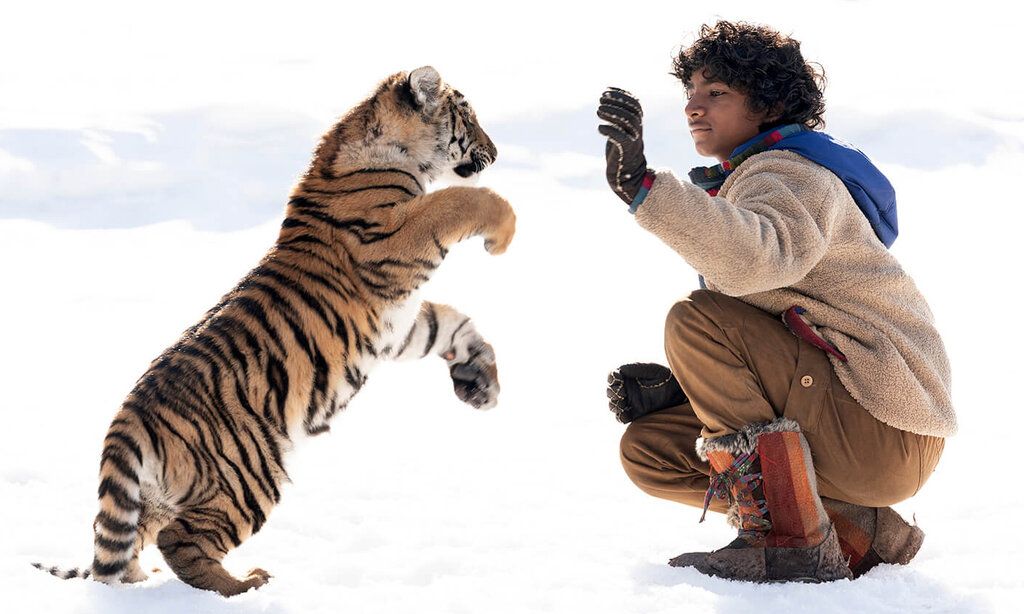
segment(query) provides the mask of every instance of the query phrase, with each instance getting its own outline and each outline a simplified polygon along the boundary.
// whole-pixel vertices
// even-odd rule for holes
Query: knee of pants
[[[620,441],[620,460],[627,476],[638,486],[643,488],[647,481],[646,477],[652,472],[660,469],[660,464],[650,444],[651,429],[643,427],[643,423],[633,422],[625,430]]]
[[[626,474],[637,486],[646,491],[661,485],[667,478],[700,471],[688,466],[683,455],[679,454],[679,443],[658,424],[649,424],[642,420],[630,424],[622,436],[620,443],[620,458]]]

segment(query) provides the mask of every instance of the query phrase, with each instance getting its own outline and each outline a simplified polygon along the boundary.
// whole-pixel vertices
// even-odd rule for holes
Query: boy
[[[739,537],[719,551],[678,555],[669,564],[694,567],[705,574],[748,581],[825,581],[858,576],[879,563],[907,563],[918,551],[924,535],[887,506],[915,495],[939,461],[945,437],[955,433],[948,360],[925,300],[887,248],[896,237],[895,196],[889,183],[864,155],[817,132],[824,110],[820,75],[802,59],[798,42],[763,27],[723,22],[701,29],[699,40],[679,54],[674,67],[688,94],[685,112],[697,153],[718,159],[719,165],[690,171],[691,184],[680,182],[670,171],[650,171],[643,154],[642,108],[628,92],[613,88],[603,94],[598,112],[607,141],[608,182],[640,224],[678,252],[701,276],[701,288],[671,309],[666,322],[665,345],[671,372],[656,365],[625,365],[608,378],[611,407],[629,426],[620,445],[623,465],[630,478],[648,494],[727,514]]]

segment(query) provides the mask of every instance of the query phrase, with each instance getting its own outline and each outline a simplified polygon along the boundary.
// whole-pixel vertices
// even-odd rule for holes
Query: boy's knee
[[[620,441],[620,459],[627,475],[638,487],[649,493],[654,486],[662,486],[667,476],[675,476],[692,473],[696,470],[687,462],[686,455],[681,453],[680,446],[688,446],[692,449],[695,444],[696,434],[691,442],[685,443],[686,438],[680,438],[680,434],[671,430],[658,420],[646,420],[642,418],[630,423]]]
[[[650,473],[661,469],[661,463],[657,460],[659,455],[653,440],[658,434],[655,429],[641,421],[633,421],[626,429],[620,441],[620,460],[627,476],[638,486],[643,489],[648,485]]]

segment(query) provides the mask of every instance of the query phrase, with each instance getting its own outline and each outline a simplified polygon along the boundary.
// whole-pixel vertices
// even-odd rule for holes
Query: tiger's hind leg
[[[144,501],[143,506],[143,512],[140,519],[138,541],[132,558],[129,562],[124,575],[120,581],[124,583],[134,583],[146,581],[149,577],[142,568],[139,559],[140,552],[149,545],[154,544],[161,529],[166,526],[169,520],[168,516],[154,511],[151,506]]]
[[[181,580],[194,587],[217,592],[226,597],[236,595],[261,586],[269,581],[271,575],[262,569],[252,569],[244,580],[235,578],[220,564],[226,554],[248,536],[250,529],[245,527],[244,535],[237,534],[242,528],[229,523],[223,510],[193,510],[184,513],[161,530],[157,537],[157,544],[169,567]]]

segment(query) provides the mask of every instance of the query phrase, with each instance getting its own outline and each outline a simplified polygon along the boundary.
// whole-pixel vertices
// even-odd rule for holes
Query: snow
[[[682,260],[635,224],[603,183],[602,141],[594,128],[593,100],[609,82],[631,87],[645,101],[650,160],[681,173],[698,162],[681,127],[679,90],[666,74],[672,47],[714,11],[658,5],[667,18],[647,20],[643,37],[610,27],[605,3],[584,10],[554,5],[541,21],[534,3],[476,18],[462,7],[454,18],[417,5],[390,35],[407,44],[365,48],[374,31],[327,37],[345,13],[315,6],[237,13],[217,5],[201,18],[188,11],[147,12],[139,5],[60,5],[65,20],[45,26],[53,5],[22,6],[0,25],[0,58],[21,46],[34,52],[0,62],[5,95],[0,103],[0,416],[0,589],[4,612],[645,612],[1015,612],[1024,598],[1018,555],[1024,544],[1015,519],[1024,497],[1012,478],[1019,462],[1009,434],[1024,407],[1014,389],[1024,337],[1016,324],[1023,211],[1009,171],[1024,165],[1024,94],[998,70],[1013,41],[1005,6],[928,4],[934,25],[906,33],[920,8],[910,3],[822,2],[805,9],[740,2],[720,16],[763,21],[791,31],[829,72],[829,130],[875,157],[899,190],[902,233],[893,250],[928,298],[951,356],[961,432],[949,440],[938,470],[918,496],[896,507],[928,532],[923,550],[909,567],[880,567],[857,581],[818,585],[740,585],[665,566],[671,555],[726,544],[731,533],[719,517],[698,525],[699,511],[649,497],[630,484],[617,460],[621,427],[605,408],[604,377],[611,367],[635,360],[662,361],[662,322],[671,304],[696,286],[695,274]],[[112,414],[147,364],[253,266],[275,237],[287,189],[304,167],[320,131],[386,74],[429,62],[469,97],[499,148],[499,160],[479,181],[505,195],[518,211],[518,234],[507,254],[491,258],[476,239],[456,247],[422,295],[468,313],[497,350],[502,388],[498,408],[479,413],[457,401],[441,360],[382,365],[328,434],[307,442],[288,459],[292,481],[263,530],[229,556],[227,567],[240,574],[257,565],[275,574],[268,586],[230,599],[190,588],[165,569],[141,585],[110,587],[87,581],[61,581],[28,566],[33,561],[69,566],[89,564],[99,448]],[[489,36],[485,51],[467,56],[437,31],[453,19]],[[633,54],[626,60],[608,38],[628,37]],[[144,552],[144,568],[165,567],[158,551]],[[60,44],[41,45],[42,31]],[[528,22],[531,46],[520,40]]]

